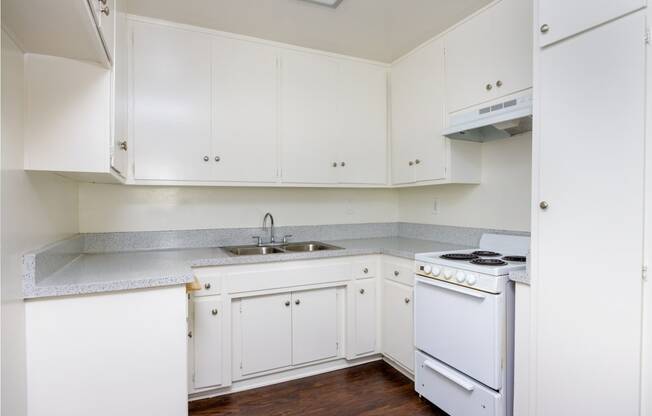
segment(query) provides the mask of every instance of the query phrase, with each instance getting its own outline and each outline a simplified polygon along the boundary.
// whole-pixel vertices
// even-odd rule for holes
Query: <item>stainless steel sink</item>
[[[336,250],[342,248],[328,244],[314,241],[310,241],[308,242],[289,243],[280,245],[261,245],[263,246],[253,245],[221,247],[232,255],[238,256],[261,255],[284,253],[312,252],[328,250]]]
[[[303,243],[290,243],[284,246],[283,249],[289,252],[311,252],[327,250],[341,249],[338,247],[323,243],[319,242],[305,242]]]
[[[224,249],[230,253],[237,256],[258,255],[263,255],[279,253],[283,253],[283,250],[277,247],[263,246],[241,246],[237,247],[225,247]]]

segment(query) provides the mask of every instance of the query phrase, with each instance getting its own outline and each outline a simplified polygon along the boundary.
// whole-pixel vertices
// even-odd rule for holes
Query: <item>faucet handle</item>
[[[283,244],[287,244],[288,243],[288,239],[292,238],[294,236],[290,234],[287,235],[284,235],[283,240]]]
[[[257,244],[258,246],[262,246],[262,238],[259,236],[252,236],[252,238],[257,240]]]

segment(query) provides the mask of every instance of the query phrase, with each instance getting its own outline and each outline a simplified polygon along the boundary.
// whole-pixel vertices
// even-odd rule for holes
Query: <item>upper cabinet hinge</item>
[[[651,39],[650,32],[650,28],[646,26],[645,31],[645,42],[646,44],[650,44]]]
[[[643,281],[647,281],[647,266],[643,266],[642,269],[642,277]]]

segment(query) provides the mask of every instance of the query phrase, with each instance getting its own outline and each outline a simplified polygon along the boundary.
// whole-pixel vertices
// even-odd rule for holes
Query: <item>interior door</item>
[[[424,278],[417,278],[415,292],[415,344],[418,349],[496,390],[502,388],[502,366],[506,349],[503,336],[505,317],[505,307],[504,294],[496,295]]]
[[[381,66],[351,61],[340,62],[338,85],[339,142],[337,149],[339,168],[337,169],[339,182],[349,184],[385,184],[387,179],[387,69]]]
[[[292,293],[292,364],[296,365],[336,357],[338,353],[337,319],[338,319],[336,288],[329,288]]]
[[[546,201],[535,209],[532,290],[536,328],[535,397],[538,415],[565,415],[580,414],[603,415],[638,415],[639,409],[640,355],[641,335],[644,177],[646,21],[644,11],[620,19],[553,46],[541,50],[539,97],[539,201]]]
[[[414,372],[414,336],[412,300],[413,296],[413,288],[409,286],[385,279],[383,283],[383,312],[382,321],[383,353],[410,371]]]
[[[292,296],[288,293],[245,298],[241,300],[240,318],[241,344],[242,351],[241,356],[241,374],[246,375],[286,367],[292,365],[292,310],[290,302]]]
[[[221,298],[214,296],[209,297],[195,298],[193,302],[194,320],[193,336],[194,352],[194,388],[199,389],[208,387],[221,385],[223,381],[223,365],[222,340],[223,336],[222,317],[224,314],[222,307]]]
[[[355,335],[354,346],[356,355],[360,355],[375,352],[377,343],[376,334],[377,311],[376,290],[376,278],[360,280],[355,282]]]
[[[277,49],[270,46],[244,41],[214,36],[212,43],[213,91],[213,150],[210,161],[214,166],[215,180],[224,181],[253,182],[275,182],[277,175],[277,132],[278,84]]]
[[[282,176],[284,182],[303,183],[337,183],[337,163],[336,156],[338,140],[337,95],[338,63],[335,59],[322,55],[291,51],[284,51],[282,55],[281,100],[282,104],[281,115],[281,140]]]
[[[133,119],[135,155],[135,178],[157,180],[210,180],[213,166],[210,162],[211,134],[211,37],[204,34],[150,24],[133,22]]]
[[[601,24],[646,6],[646,0],[576,0],[572,1],[562,0],[539,0],[539,45],[543,47]],[[547,25],[547,30],[541,30],[542,25]]]

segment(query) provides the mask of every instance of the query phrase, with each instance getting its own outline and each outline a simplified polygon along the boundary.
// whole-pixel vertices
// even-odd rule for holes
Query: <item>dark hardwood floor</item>
[[[308,415],[312,416],[333,415],[343,416],[364,415],[369,416],[383,415],[446,416],[446,414],[425,400],[420,400],[415,392],[411,381],[386,363],[380,361],[329,373],[248,391],[190,403],[190,416],[236,415],[259,416],[281,416]]]

